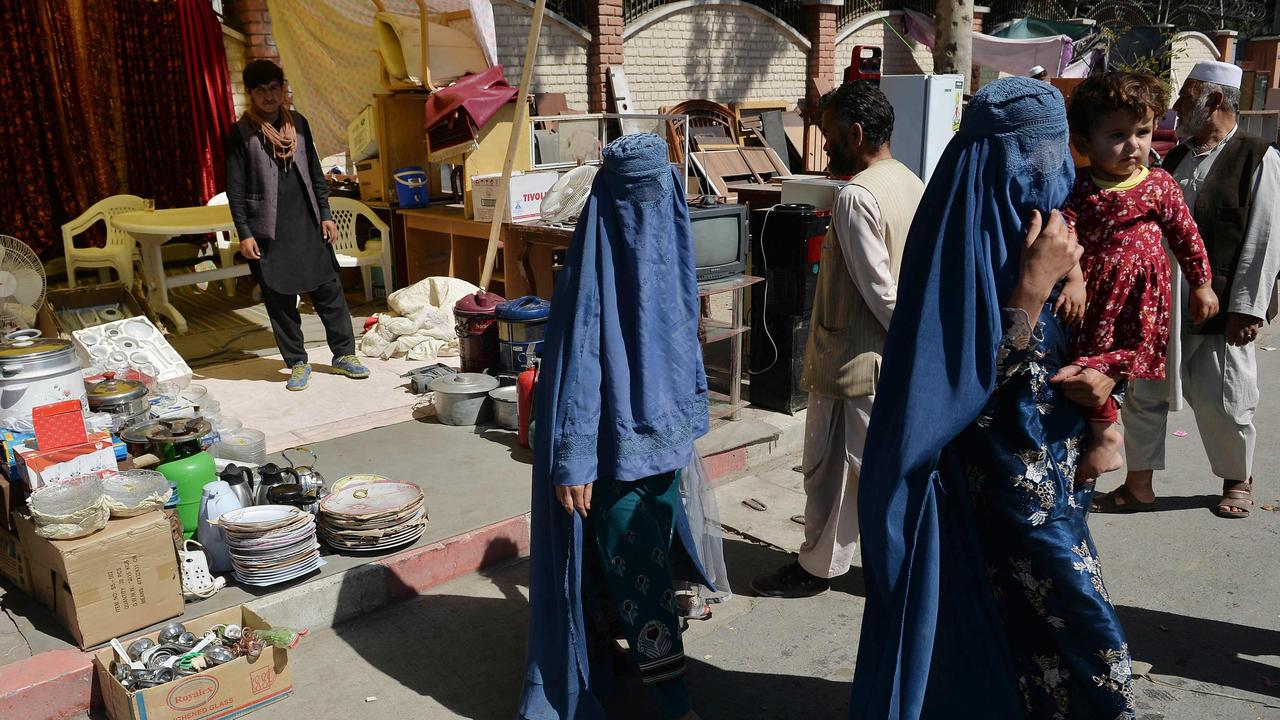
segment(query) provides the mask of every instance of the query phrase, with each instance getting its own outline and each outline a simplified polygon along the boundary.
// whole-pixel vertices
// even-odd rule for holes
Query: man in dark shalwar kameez
[[[227,196],[243,255],[248,259],[254,277],[258,280],[279,350],[291,374],[286,387],[293,392],[307,388],[312,370],[307,358],[297,297],[305,292],[323,323],[331,352],[333,372],[353,378],[366,378],[370,374],[355,355],[354,334],[332,246],[338,232],[328,205],[328,190],[307,119],[287,106],[283,71],[268,60],[254,60],[242,72],[252,102],[227,138]]]

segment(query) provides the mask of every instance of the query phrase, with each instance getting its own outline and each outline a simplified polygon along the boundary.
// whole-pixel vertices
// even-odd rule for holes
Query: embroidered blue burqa
[[[897,304],[888,338],[859,484],[859,514],[867,598],[852,693],[851,718],[865,720],[1068,718],[1113,720],[1133,717],[1127,646],[1106,594],[1085,521],[1091,489],[1074,489],[1074,468],[1084,429],[1079,411],[1046,381],[1062,364],[1068,336],[1047,305],[1029,344],[1018,348],[1006,334],[1012,314],[1001,312],[1018,279],[1026,222],[1032,210],[1047,212],[1064,202],[1074,177],[1062,96],[1047,83],[1010,77],[987,86],[975,96],[929,183],[905,245]]]
[[[594,720],[606,717],[594,690],[599,689],[589,666],[583,613],[582,520],[557,504],[553,485],[580,485],[608,477],[627,482],[687,467],[695,439],[708,431],[707,387],[698,335],[699,305],[694,254],[687,206],[677,170],[669,162],[666,142],[654,134],[629,135],[608,144],[554,290],[535,399],[534,463],[531,514],[530,625],[520,717],[532,720]],[[684,549],[695,548],[685,513],[676,513],[677,531]],[[695,580],[714,589],[713,583],[700,576]]]

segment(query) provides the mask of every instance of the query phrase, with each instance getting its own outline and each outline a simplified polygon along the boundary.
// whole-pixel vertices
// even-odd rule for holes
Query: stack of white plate
[[[217,457],[239,463],[247,463],[257,465],[266,464],[266,437],[264,432],[249,428],[240,428],[221,436],[220,441],[215,448]]]
[[[426,532],[427,512],[423,491],[416,484],[393,481],[370,481],[366,482],[348,482],[321,501],[319,513],[319,535],[328,544],[337,549],[353,551],[379,551],[408,545],[418,540]]]
[[[223,514],[217,521],[224,531],[226,544],[232,560],[235,579],[245,584],[259,586],[273,585],[303,576],[321,567],[325,563],[320,557],[314,516],[295,507],[279,505],[262,505],[233,510]]]

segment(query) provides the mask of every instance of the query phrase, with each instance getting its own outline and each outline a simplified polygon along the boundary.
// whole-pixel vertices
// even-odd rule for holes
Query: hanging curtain
[[[228,66],[220,24],[208,0],[177,0],[177,10],[181,36],[192,133],[195,137],[195,149],[200,166],[199,201],[203,203],[225,187],[225,165],[223,143],[235,122]]]
[[[83,9],[61,0],[31,0],[27,2],[0,2],[0,27],[11,29],[0,38],[0,50],[5,58],[6,71],[0,73],[0,104],[7,118],[0,126],[0,219],[0,233],[12,235],[29,244],[43,259],[62,254],[60,225],[80,214],[97,200],[118,191],[119,181],[110,142],[112,129],[109,114],[90,111],[99,105],[109,106],[109,86],[94,81],[93,63],[101,57],[108,35],[100,28],[107,20],[96,2]]]
[[[114,60],[120,94],[124,146],[128,158],[127,186],[132,194],[154,199],[158,208],[201,205],[201,164],[198,152],[199,136],[193,130],[178,11],[176,3],[133,0],[113,1],[116,50]]]

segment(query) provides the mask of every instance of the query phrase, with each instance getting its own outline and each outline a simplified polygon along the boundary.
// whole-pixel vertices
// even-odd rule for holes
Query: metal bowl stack
[[[329,545],[339,550],[356,551],[382,551],[407,545],[417,541],[425,531],[428,519],[424,494],[419,486],[406,482],[386,481],[384,482],[349,483],[325,498],[320,504],[319,519],[319,536]]]

